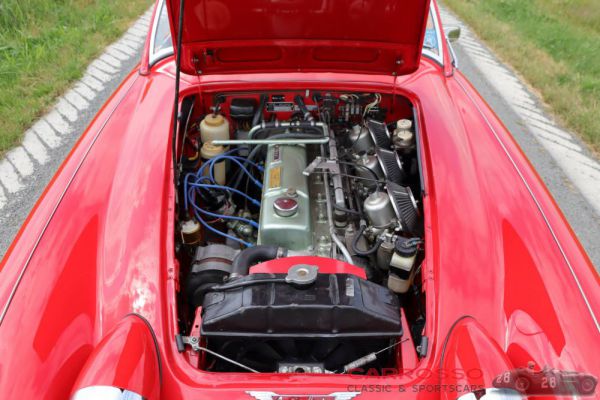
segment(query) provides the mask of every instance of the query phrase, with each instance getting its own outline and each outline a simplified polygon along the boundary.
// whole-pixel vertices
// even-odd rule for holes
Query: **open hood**
[[[211,74],[257,72],[323,71],[399,75],[411,73],[418,67],[430,0],[186,0],[184,8],[181,71],[188,74]],[[178,28],[180,0],[167,0],[175,45]]]

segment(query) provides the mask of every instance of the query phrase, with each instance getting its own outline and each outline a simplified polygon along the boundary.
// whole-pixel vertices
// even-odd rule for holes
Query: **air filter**
[[[377,157],[385,176],[387,180],[392,182],[397,183],[401,182],[404,178],[404,173],[398,154],[394,151],[382,149],[377,149]]]
[[[418,215],[418,208],[414,197],[410,188],[399,185],[392,182],[387,182],[387,188],[388,194],[392,200],[392,204],[400,222],[402,230],[413,234],[417,229]]]
[[[391,148],[391,141],[390,134],[385,123],[374,120],[367,120],[367,126],[368,130],[376,146],[377,147],[387,149]]]

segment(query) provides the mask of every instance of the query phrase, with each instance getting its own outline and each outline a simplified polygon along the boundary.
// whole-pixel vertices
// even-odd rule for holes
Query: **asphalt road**
[[[473,45],[476,41],[467,30],[468,40],[454,44],[461,71],[466,75],[496,112],[514,136],[552,193],[596,267],[600,269],[600,214],[593,201],[595,193],[592,180],[575,179],[569,168],[561,159],[561,154],[544,142],[536,127],[530,124],[533,109],[536,119],[553,122],[551,116],[544,113],[543,107],[537,100],[528,101],[527,108],[521,109],[513,105],[514,96],[508,93],[502,79],[494,79],[488,68],[482,68],[481,57],[485,57],[485,63],[495,63],[507,76],[514,75],[481,44]],[[25,173],[21,172],[24,167],[17,154],[10,158],[8,167],[0,163],[0,255],[4,254],[33,206],[79,136],[108,97],[137,63],[141,49],[141,40],[135,48],[130,42],[127,57],[119,57],[119,64],[108,76],[97,70],[91,71],[102,84],[95,88],[88,82],[96,95],[89,98],[85,109],[77,110],[77,115],[68,115],[68,110],[58,110],[69,125],[69,134],[62,134],[59,141],[55,144],[43,137],[46,126],[38,126],[36,133],[43,145],[44,159],[35,158],[36,146],[23,146],[31,165],[27,164]],[[567,139],[579,148],[592,168],[596,168],[595,161],[581,141],[572,135]],[[443,13],[443,19],[453,23],[458,22],[450,15]],[[44,118],[57,131],[55,118]],[[147,15],[139,25],[147,26]],[[125,53],[126,48],[118,47],[117,52]],[[535,99],[534,94],[526,93],[528,97]],[[563,135],[562,130],[557,128],[557,134]],[[111,59],[110,54],[104,61]]]

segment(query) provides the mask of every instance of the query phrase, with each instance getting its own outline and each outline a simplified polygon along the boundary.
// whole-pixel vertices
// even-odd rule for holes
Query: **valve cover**
[[[258,244],[277,245],[295,251],[304,251],[309,250],[313,243],[311,231],[311,219],[308,180],[302,173],[307,164],[306,148],[302,145],[269,145],[267,155],[259,227]]]

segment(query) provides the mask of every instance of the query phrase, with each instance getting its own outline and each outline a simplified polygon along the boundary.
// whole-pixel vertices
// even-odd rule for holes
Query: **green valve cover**
[[[258,244],[277,245],[295,251],[309,250],[312,246],[311,218],[310,211],[308,179],[301,173],[307,165],[306,149],[304,145],[269,145],[267,155],[259,227]]]

